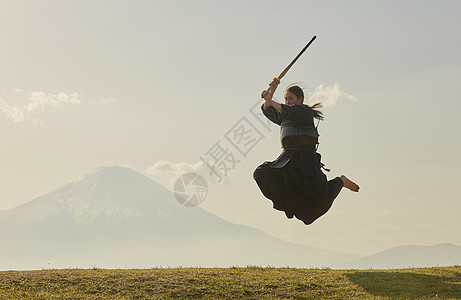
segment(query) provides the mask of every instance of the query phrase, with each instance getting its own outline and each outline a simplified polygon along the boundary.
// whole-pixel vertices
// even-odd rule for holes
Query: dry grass
[[[77,269],[26,271],[10,271],[0,272],[0,299],[423,299],[461,299],[461,266],[451,267],[393,270],[345,270],[247,267],[248,268],[191,268],[114,270],[98,269]]]

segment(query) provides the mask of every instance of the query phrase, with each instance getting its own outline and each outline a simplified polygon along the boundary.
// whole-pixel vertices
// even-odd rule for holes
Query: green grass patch
[[[461,266],[449,267],[391,270],[345,270],[249,267],[245,268],[190,268],[114,270],[110,269],[76,269],[25,271],[8,271],[0,272],[0,299],[461,299]]]

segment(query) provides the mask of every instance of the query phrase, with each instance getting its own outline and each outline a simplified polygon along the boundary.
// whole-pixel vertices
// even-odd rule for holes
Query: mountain
[[[112,268],[118,267],[129,268],[137,267],[141,268],[161,266],[244,266],[248,265],[275,266],[320,267],[343,263],[361,257],[356,255],[291,244],[247,226],[233,224],[198,207],[186,207],[179,204],[174,198],[172,193],[154,181],[128,168],[112,166],[100,168],[89,174],[48,194],[12,209],[0,212],[0,269],[23,269],[80,267],[85,268],[93,266]]]
[[[378,269],[389,268],[393,269],[398,268],[421,267],[446,266],[461,265],[461,247],[450,243],[444,243],[431,246],[422,246],[412,245],[395,247],[379,253],[352,261],[345,264],[338,265],[337,267],[343,268],[366,269]]]

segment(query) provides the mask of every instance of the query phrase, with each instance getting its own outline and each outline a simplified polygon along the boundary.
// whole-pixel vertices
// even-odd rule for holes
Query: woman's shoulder
[[[291,120],[292,121],[305,123],[306,122],[312,122],[313,115],[313,111],[312,110],[308,105],[300,104],[298,105],[290,105],[292,106],[284,105],[282,107],[282,117],[285,119]]]
[[[290,106],[288,107],[303,109],[310,109],[312,108],[308,105],[303,103],[301,104],[294,104],[290,105],[284,104],[283,103],[280,105]]]
[[[293,105],[289,105],[291,106],[286,105],[290,108],[289,109],[295,110],[302,111],[312,112],[312,109],[309,105],[305,104],[295,104]]]

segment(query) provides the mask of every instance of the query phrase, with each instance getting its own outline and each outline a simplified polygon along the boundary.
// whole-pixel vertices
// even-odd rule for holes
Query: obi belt
[[[315,176],[319,171],[321,167],[320,159],[320,155],[316,151],[316,145],[310,145],[308,146],[297,147],[295,148],[285,147],[282,152],[276,160],[271,163],[270,168],[282,168],[286,167],[293,168],[301,168],[301,174],[305,176]]]

